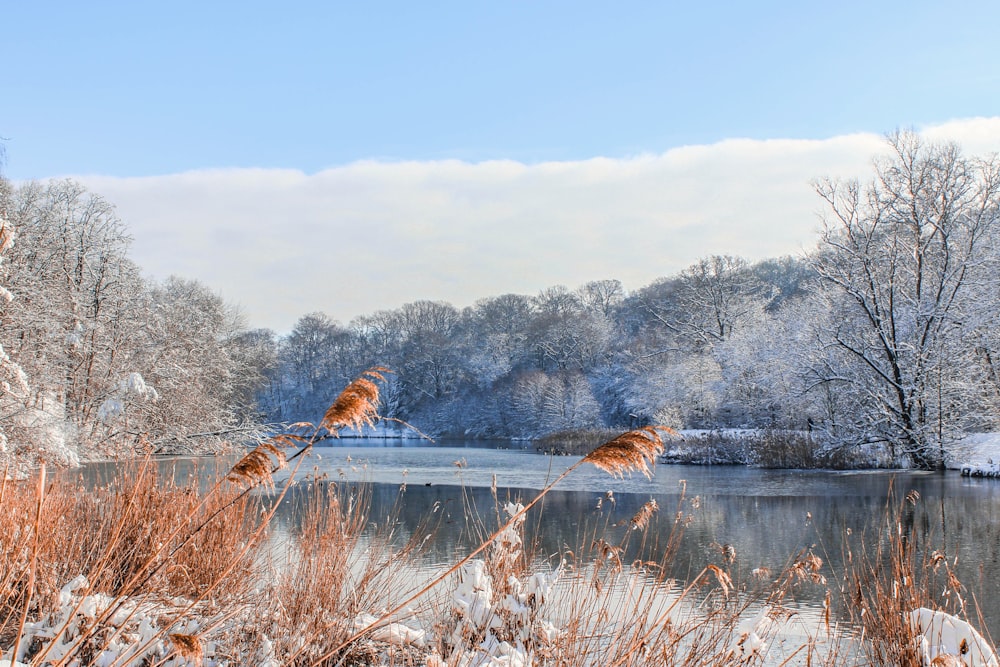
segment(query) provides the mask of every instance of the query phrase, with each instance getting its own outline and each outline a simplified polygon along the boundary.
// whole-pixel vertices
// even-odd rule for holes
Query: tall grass
[[[939,610],[980,628],[985,627],[976,599],[964,586],[953,571],[954,563],[914,526],[914,515],[921,496],[911,490],[901,500],[892,492],[878,524],[873,525],[871,534],[859,536],[846,535],[844,539],[845,567],[842,604],[850,623],[864,634],[863,648],[871,664],[919,667],[928,661],[922,653],[921,629],[913,621],[912,612],[919,609]],[[962,658],[973,647],[962,645],[961,638],[948,649]],[[973,664],[972,657],[965,657],[965,664]]]
[[[120,644],[129,621],[156,612],[177,628],[190,620],[204,620],[210,592],[212,604],[228,604],[250,594],[257,571],[254,560],[260,545],[259,500],[225,487],[203,496],[195,481],[184,483],[161,478],[149,460],[125,468],[109,485],[92,490],[64,480],[45,485],[44,469],[37,483],[8,483],[0,508],[0,524],[6,528],[0,547],[0,647],[41,664],[69,664],[72,656],[94,658],[106,647]],[[32,620],[34,636],[30,637],[19,617]],[[214,513],[215,519],[196,531],[192,529]],[[42,641],[49,634],[55,641]]]
[[[338,483],[297,473],[314,443],[324,434],[376,422],[382,369],[371,369],[343,390],[317,425],[298,425],[259,444],[208,488],[160,474],[150,459],[125,467],[110,483],[92,490],[67,480],[49,481],[43,469],[33,481],[0,482],[0,656],[32,665],[447,665],[658,666],[691,665],[921,665],[930,661],[909,615],[916,608],[941,609],[962,618],[973,606],[946,559],[907,530],[907,511],[918,499],[887,509],[881,530],[860,545],[845,535],[846,571],[836,574],[813,552],[796,553],[782,572],[741,571],[736,547],[722,546],[690,576],[672,580],[673,563],[696,504],[682,493],[676,507],[665,510],[651,500],[629,517],[612,519],[610,495],[574,544],[543,554],[526,530],[555,484],[581,466],[593,465],[613,475],[649,474],[670,429],[649,427],[619,435],[596,447],[530,499],[501,499],[495,488],[491,512],[471,512],[468,530],[479,537],[467,553],[440,569],[421,568],[417,558],[443,515],[429,507],[425,521],[406,536],[398,533],[396,514],[406,499],[405,486],[387,516],[372,516],[371,485]],[[806,622],[795,613],[794,598],[803,589],[825,601],[825,614]],[[294,520],[282,528],[271,522],[281,501],[294,510]]]

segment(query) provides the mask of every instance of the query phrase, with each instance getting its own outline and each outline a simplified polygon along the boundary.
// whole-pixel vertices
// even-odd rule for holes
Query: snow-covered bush
[[[458,584],[452,596],[453,627],[444,642],[447,663],[473,667],[529,666],[535,663],[535,654],[552,643],[558,634],[554,626],[543,618],[544,605],[561,571],[560,567],[550,573],[526,571],[523,565],[523,542],[524,506],[518,503],[507,503],[504,509],[508,516],[516,519],[494,538],[486,559],[473,559],[462,565],[457,574]]]

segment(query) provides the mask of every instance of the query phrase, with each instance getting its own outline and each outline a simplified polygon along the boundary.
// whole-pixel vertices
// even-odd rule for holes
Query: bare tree
[[[588,282],[578,289],[579,297],[586,307],[602,315],[607,318],[611,318],[616,307],[621,304],[625,296],[624,288],[618,279],[607,279]]]
[[[198,452],[222,446],[243,430],[254,430],[258,424],[244,421],[252,414],[242,403],[254,393],[252,384],[262,382],[262,374],[252,366],[259,358],[242,355],[240,340],[245,330],[241,313],[212,290],[197,281],[172,277],[150,289],[151,309],[143,324],[147,335],[141,367],[144,378],[156,392],[157,400],[144,402],[139,417],[131,428],[147,430],[157,450],[168,452]]]
[[[25,443],[29,440],[29,435],[25,433],[23,417],[29,408],[28,401],[30,394],[30,389],[27,376],[16,360],[11,358],[4,347],[5,341],[0,341],[0,462],[5,470],[10,466],[19,464],[17,455],[24,446],[18,447],[18,442]],[[9,206],[12,189],[7,181],[0,176],[0,274],[7,283],[7,269],[3,264],[4,255],[14,241],[14,232],[11,224],[7,218],[6,211]],[[8,303],[14,298],[12,293],[0,284],[0,302]]]
[[[959,433],[968,397],[961,380],[972,365],[962,340],[963,321],[973,308],[975,268],[983,261],[983,242],[990,228],[998,224],[1000,166],[996,162],[964,158],[955,144],[926,145],[910,132],[898,132],[888,138],[889,155],[875,162],[875,178],[869,184],[824,180],[815,187],[829,207],[813,267],[830,288],[831,307],[838,313],[828,341],[830,353],[826,367],[816,373],[818,382],[835,383],[844,391],[857,392],[862,410],[853,437],[856,442],[879,441],[887,443],[921,469],[942,467],[948,441]]]

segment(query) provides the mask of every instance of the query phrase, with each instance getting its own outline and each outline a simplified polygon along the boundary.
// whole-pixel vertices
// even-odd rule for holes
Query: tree
[[[16,298],[6,306],[2,326],[5,339],[32,379],[31,404],[38,424],[49,424],[48,431],[85,448],[95,445],[105,436],[97,412],[131,369],[143,307],[144,285],[137,267],[127,259],[126,253],[130,240],[112,205],[70,180],[43,185],[31,183],[17,189],[10,195],[8,212],[18,230],[19,242],[9,255],[11,283]]]
[[[596,427],[600,423],[599,406],[585,377],[577,371],[564,371],[548,374],[538,371],[522,374],[517,380],[512,399],[512,406],[516,422],[515,428],[518,435],[537,436],[561,430]]]
[[[234,362],[235,371],[232,377],[236,419],[241,422],[264,421],[273,421],[277,419],[274,413],[280,388],[280,369],[277,337],[271,329],[254,329],[236,333],[229,341],[227,347],[229,356]]]
[[[474,372],[481,387],[486,388],[530,360],[527,331],[535,314],[531,297],[515,294],[505,294],[500,296],[478,300],[470,311],[468,331],[470,352],[469,363],[470,370]]]
[[[728,339],[745,321],[754,319],[767,302],[763,285],[754,274],[745,259],[739,257],[714,255],[700,260],[681,273],[677,295],[677,309],[672,313],[674,326],[688,339],[695,348],[708,347]]]
[[[299,421],[305,419],[314,420],[325,408],[333,387],[346,385],[350,380],[353,369],[344,365],[351,363],[342,352],[342,347],[350,347],[344,339],[350,336],[349,332],[322,312],[315,312],[303,316],[297,321],[291,333],[282,341],[279,354],[284,380],[279,388],[275,412],[278,418]]]
[[[159,451],[182,452],[203,451],[223,442],[241,430],[254,430],[257,425],[254,412],[240,402],[251,400],[263,377],[261,370],[253,367],[261,358],[245,354],[243,336],[245,330],[240,312],[199,281],[171,277],[150,289],[151,308],[143,323],[147,336],[140,368],[145,381],[157,392],[157,400],[143,402],[131,428],[145,430]]]
[[[588,282],[578,289],[579,297],[586,307],[602,315],[607,318],[611,318],[615,308],[622,303],[625,293],[621,282],[616,279],[607,279]]]
[[[462,318],[458,310],[449,303],[443,302],[422,300],[403,305],[397,312],[398,329],[401,335],[400,357],[396,368],[401,387],[404,410],[434,414],[442,409],[445,403],[455,396],[459,385],[463,381],[467,356],[460,346]]]
[[[30,394],[27,376],[19,364],[9,356],[0,341],[0,462],[6,470],[15,460],[15,445],[11,442],[11,438],[23,441],[28,440],[23,428],[22,416],[28,411],[27,400]],[[13,243],[14,233],[6,214],[7,206],[10,200],[11,189],[8,182],[0,176],[0,270],[6,279],[6,268],[2,263],[4,254]],[[9,303],[13,298],[13,294],[0,284],[0,300]]]
[[[738,377],[740,369],[728,368],[736,357],[732,352],[732,338],[757,325],[764,317],[772,290],[757,277],[754,267],[740,257],[715,255],[699,260],[675,277],[660,280],[641,290],[629,304],[629,311],[645,313],[632,344],[634,356],[629,366],[638,379],[637,388],[641,387],[630,400],[632,413],[647,417],[653,412],[665,410],[679,416],[685,424],[694,426],[715,425],[735,420],[737,426],[742,424],[741,415],[723,412],[723,377]],[[648,387],[649,391],[645,405],[642,397]]]
[[[984,241],[998,222],[1000,167],[995,160],[968,159],[952,144],[924,144],[914,133],[898,132],[888,138],[889,155],[875,161],[875,178],[869,183],[823,180],[815,188],[829,207],[813,266],[826,285],[831,306],[837,314],[827,343],[831,349],[828,366],[818,371],[817,382],[837,384],[842,390],[856,392],[861,411],[851,437],[854,442],[881,441],[922,469],[942,467],[948,443],[961,432],[961,420],[970,400],[963,377],[974,364],[962,336],[966,319],[975,309],[977,266],[984,261]]]

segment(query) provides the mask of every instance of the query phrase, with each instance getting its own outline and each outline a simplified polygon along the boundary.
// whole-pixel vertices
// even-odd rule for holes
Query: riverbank
[[[874,470],[907,468],[906,462],[892,458],[884,448],[877,445],[867,445],[850,448],[830,448],[810,432],[779,429],[753,429],[722,428],[718,429],[682,429],[677,431],[678,437],[665,438],[665,450],[659,461],[666,464],[717,465],[739,465],[778,469],[815,470]],[[983,477],[1000,477],[1000,433],[973,433],[950,445],[945,460],[945,468],[963,471],[965,475]],[[517,448],[529,447],[541,453],[563,456],[583,456],[622,432],[614,429],[593,428],[557,431],[535,439],[502,440]],[[379,440],[417,444],[441,444],[433,439],[397,423],[381,423],[332,434],[319,441],[321,445],[330,446],[352,442]],[[445,444],[453,441],[467,442],[466,437],[444,438]]]
[[[891,467],[871,448],[852,452],[827,449],[809,433],[774,429],[685,429],[665,440],[665,450],[659,462],[671,464],[716,465],[742,465],[781,469],[828,469],[841,470]],[[611,431],[597,429],[557,432],[534,441],[535,450],[564,455],[582,455],[599,445]]]
[[[809,433],[774,429],[685,429],[679,431],[680,437],[666,440],[665,453],[658,459],[665,464],[715,465],[741,465],[779,469],[794,469],[863,470],[900,468],[899,461],[893,461],[877,447],[869,446],[851,450],[826,448]],[[1000,433],[973,433],[951,445],[945,460],[945,468],[961,471],[963,475],[978,477],[1000,477]],[[533,446],[537,451],[559,455],[584,455],[613,434],[609,430],[596,429],[557,432],[533,441]]]

